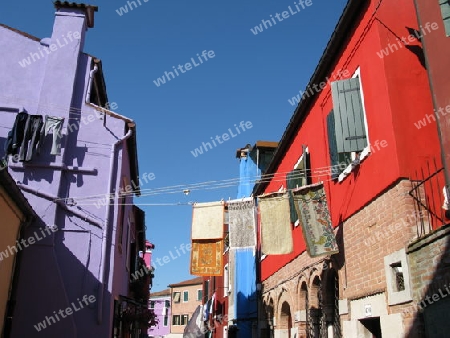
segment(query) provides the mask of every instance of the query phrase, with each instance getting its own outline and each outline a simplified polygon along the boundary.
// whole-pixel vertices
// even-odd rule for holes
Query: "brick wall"
[[[336,235],[339,243],[340,253],[332,257],[331,261],[326,257],[312,258],[305,252],[301,254],[263,282],[263,301],[267,304],[273,298],[276,324],[280,325],[282,301],[287,301],[290,306],[293,320],[292,327],[299,327],[299,338],[305,335],[304,311],[299,311],[304,309],[299,291],[302,283],[307,285],[310,306],[316,302],[313,291],[314,281],[320,279],[324,285],[326,278],[327,270],[331,268],[338,272],[339,282],[339,299],[345,299],[349,301],[382,292],[387,292],[384,262],[384,257],[392,253],[406,248],[416,235],[416,215],[412,198],[408,194],[411,188],[411,183],[407,180],[401,180],[393,185],[361,210],[354,214],[336,229]],[[412,302],[389,307],[388,313],[403,313],[404,323],[410,322],[414,312],[406,309],[414,307]],[[349,320],[351,313],[340,316],[344,320]],[[283,328],[276,325],[275,329]]]
[[[342,298],[355,299],[386,290],[386,280],[384,266],[384,257],[407,246],[408,242],[415,236],[416,231],[414,202],[407,192],[411,189],[410,181],[404,180],[394,186],[347,220],[343,226],[346,273],[341,269],[340,274],[342,281],[347,281],[346,288],[342,288]]]
[[[413,293],[414,304],[419,304],[411,310],[416,310],[421,306],[426,311],[436,305],[449,295],[450,287],[450,224],[443,227],[414,242],[409,246],[407,251],[409,264],[411,273],[411,280],[414,292]],[[423,314],[410,311],[405,314],[408,318],[408,328],[412,338],[423,336],[425,328]],[[439,324],[440,333],[444,335],[450,331],[450,322],[444,321]]]

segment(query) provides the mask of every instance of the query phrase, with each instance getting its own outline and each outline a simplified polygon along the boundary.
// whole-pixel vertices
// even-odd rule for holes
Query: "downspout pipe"
[[[108,109],[99,106],[91,102],[90,99],[93,84],[94,80],[94,76],[98,70],[98,67],[96,63],[93,68],[90,72],[89,78],[86,95],[85,99],[85,103],[93,107],[98,111],[107,115],[120,119],[124,121],[128,124],[129,127],[133,127],[135,126],[135,122],[133,120],[126,117],[122,115],[116,113]]]
[[[97,321],[99,325],[102,324],[103,310],[103,301],[105,285],[108,283],[106,271],[107,253],[108,247],[107,242],[107,238],[110,227],[111,208],[113,205],[114,200],[113,196],[114,184],[115,183],[113,174],[114,170],[114,164],[118,145],[124,142],[132,136],[133,130],[130,128],[126,134],[112,145],[111,151],[110,164],[110,168],[108,182],[108,194],[109,198],[107,208],[106,207],[105,223],[103,228],[102,241],[102,249],[101,266],[102,266],[99,279],[100,283],[98,291],[98,306]]]
[[[89,80],[87,88],[87,90],[85,98],[85,102],[88,104],[90,104],[90,98],[95,74],[98,70],[98,68],[97,64],[95,64],[93,69],[90,71]]]

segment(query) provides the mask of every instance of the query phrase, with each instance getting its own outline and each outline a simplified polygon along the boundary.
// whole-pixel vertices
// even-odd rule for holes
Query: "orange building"
[[[167,286],[171,289],[172,311],[172,318],[169,337],[182,337],[185,328],[198,306],[202,305],[203,288],[202,290],[203,279],[201,276],[196,278],[169,285]]]
[[[20,260],[20,253],[23,247],[29,246],[35,242],[37,238],[21,238],[22,228],[26,226],[35,215],[33,210],[11,177],[6,170],[0,170],[0,213],[1,219],[0,254],[0,335],[7,334],[10,329],[10,322],[12,307],[10,303],[11,297],[15,291],[16,277],[16,268]],[[25,244],[21,243],[23,239]]]

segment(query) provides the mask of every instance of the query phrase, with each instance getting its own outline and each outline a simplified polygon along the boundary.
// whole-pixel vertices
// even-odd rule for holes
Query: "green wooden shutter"
[[[440,10],[441,8],[441,13],[443,20],[446,33],[446,36],[450,36],[450,4],[449,0],[439,0]]]
[[[355,152],[363,150],[367,145],[367,136],[365,131],[364,114],[360,92],[360,85],[358,77],[350,79],[337,81],[331,83],[335,122],[335,133],[338,153],[349,152]]]
[[[339,174],[339,166],[338,168],[339,161],[336,141],[335,128],[335,123],[334,112],[335,111],[331,110],[327,117],[327,128],[329,148],[330,159],[331,171],[331,178],[334,179],[338,178]]]
[[[290,190],[294,189],[303,185],[304,179],[303,175],[303,171],[299,170],[293,170],[287,174],[286,181],[287,179],[287,189]],[[291,193],[289,197],[290,211],[290,218],[293,223],[297,221],[298,217],[295,207],[295,206],[292,194]]]

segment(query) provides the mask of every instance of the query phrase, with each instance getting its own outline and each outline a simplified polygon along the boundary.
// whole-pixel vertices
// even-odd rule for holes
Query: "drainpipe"
[[[100,283],[98,293],[98,306],[97,321],[99,325],[102,323],[103,311],[103,297],[104,293],[105,285],[109,281],[105,281],[106,277],[107,246],[107,240],[108,232],[110,227],[109,223],[110,223],[111,206],[113,205],[113,199],[111,195],[114,189],[114,179],[113,175],[115,158],[117,146],[122,143],[128,139],[132,136],[132,129],[129,129],[125,136],[124,136],[113,144],[111,149],[110,168],[109,177],[108,181],[109,189],[108,193],[109,195],[108,204],[106,210],[105,220],[105,224],[103,228],[102,241],[102,253],[101,264],[102,268],[100,272],[100,277],[99,279]]]
[[[87,88],[87,92],[85,98],[85,102],[88,104],[90,104],[90,98],[93,82],[95,73],[98,71],[98,66],[95,64],[93,69],[90,71],[89,80]]]

